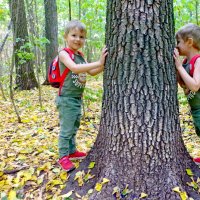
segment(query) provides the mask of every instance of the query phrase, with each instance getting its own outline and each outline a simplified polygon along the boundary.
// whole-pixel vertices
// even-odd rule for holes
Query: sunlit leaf
[[[83,178],[85,174],[84,171],[78,171],[75,176],[74,180],[77,180],[78,181],[78,185],[81,186],[83,186],[84,183]]]
[[[93,189],[89,189],[91,190],[87,190],[89,191],[86,193],[91,194],[93,193]]]
[[[141,193],[140,196],[140,198],[145,198],[149,196],[145,193]]]
[[[187,200],[188,198],[187,193],[185,192],[180,192],[180,194],[181,200]]]
[[[63,171],[60,173],[60,178],[64,181],[66,181],[68,179],[67,174],[67,172]]]
[[[16,191],[12,190],[11,190],[8,195],[8,200],[15,200],[16,198]]]
[[[87,167],[90,169],[94,168],[95,164],[95,162],[90,162],[89,166]]]
[[[173,187],[173,191],[179,193],[181,192],[179,187],[175,187],[174,189]]]
[[[193,176],[193,174],[192,170],[188,168],[187,170],[186,168],[186,171],[189,176]]]
[[[100,192],[102,189],[102,183],[96,183],[95,187],[96,191]]]
[[[61,196],[63,198],[67,198],[71,196],[73,192],[73,190],[69,191],[68,193]]]
[[[103,178],[103,180],[102,184],[108,183],[110,180],[106,178]]]

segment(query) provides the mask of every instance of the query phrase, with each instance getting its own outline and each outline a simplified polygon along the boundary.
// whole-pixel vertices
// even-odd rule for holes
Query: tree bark
[[[51,63],[54,57],[57,55],[58,51],[58,28],[57,15],[57,11],[56,0],[50,0],[52,1],[46,0],[44,0],[45,16],[45,36],[49,41],[51,43],[47,43],[46,46],[46,80],[44,84],[46,84],[48,83],[48,79],[47,75],[48,67]]]
[[[99,133],[93,148],[78,170],[87,172],[88,165],[91,161],[95,161],[95,166],[90,173],[96,177],[84,184],[81,188],[77,186],[77,181],[74,181],[74,175],[77,171],[73,172],[70,180],[65,191],[73,190],[84,196],[90,188],[94,188],[95,184],[102,182],[103,178],[110,179],[109,183],[104,184],[101,192],[94,191],[88,199],[95,200],[106,200],[117,199],[116,195],[124,196],[122,191],[127,187],[131,192],[123,197],[126,199],[139,199],[141,193],[146,193],[149,200],[176,200],[180,199],[179,194],[173,191],[173,188],[179,187],[181,191],[187,191],[189,195],[196,199],[200,199],[200,195],[192,191],[186,182],[191,182],[186,172],[187,168],[191,168],[194,174],[199,175],[199,169],[192,161],[184,145],[181,134],[177,96],[177,92],[176,73],[173,60],[174,37],[173,0],[160,1],[162,0],[154,1],[113,0],[108,2],[107,8],[106,43],[109,53],[107,58],[104,76],[104,90],[100,128]],[[119,194],[114,192],[116,186],[119,190]]]
[[[18,57],[17,53],[22,47],[24,48],[24,52],[30,53],[30,48],[25,48],[24,46],[28,41],[29,43],[28,36],[27,23],[25,10],[24,1],[25,0],[12,0],[14,1],[9,0],[10,9],[11,13],[11,17],[13,24],[13,34],[15,58],[16,78],[16,88],[20,90],[28,90],[34,88],[38,86],[35,76],[33,66],[33,62],[30,60],[28,60],[24,57],[25,62],[23,63],[20,62],[20,58]]]

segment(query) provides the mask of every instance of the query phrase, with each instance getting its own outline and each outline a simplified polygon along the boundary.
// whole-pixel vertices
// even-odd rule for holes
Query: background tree
[[[175,22],[176,28],[179,29],[179,28],[187,23],[194,23],[199,25],[200,12],[199,11],[200,0],[188,0],[190,1],[184,0],[174,0],[174,4]]]
[[[46,0],[44,0],[45,16],[45,36],[49,41],[50,42],[46,44],[46,69],[48,69],[48,67],[52,61],[55,56],[57,55],[58,51],[58,26],[57,15],[57,11],[56,0],[50,0],[52,1]],[[47,75],[45,84],[46,83],[48,82]]]
[[[68,3],[69,7],[68,5],[69,11],[69,22],[72,18],[71,13],[72,8],[71,10],[71,2],[72,1],[68,0]]]
[[[27,27],[26,15],[25,11],[24,0],[21,1],[17,0],[12,0],[14,1],[9,0],[9,2],[11,17],[13,25],[13,37],[14,43],[13,41],[14,47],[13,45],[15,57],[16,79],[16,88],[20,90],[28,90],[38,86],[35,76],[34,72],[32,58],[33,60],[33,55],[31,52]]]
[[[67,189],[76,191],[81,194],[86,194],[89,189],[94,187],[99,190],[99,185],[104,184],[101,192],[96,191],[92,193],[89,199],[101,200],[99,199],[110,200],[114,194],[115,197],[125,196],[129,199],[139,198],[143,192],[148,195],[148,199],[176,200],[181,197],[172,188],[179,187],[183,195],[188,196],[182,191],[186,191],[197,200],[200,196],[192,192],[186,182],[190,180],[185,170],[189,168],[195,173],[199,174],[199,170],[192,160],[187,152],[182,140],[179,119],[177,95],[176,73],[172,57],[174,45],[173,0],[161,1],[140,1],[128,0],[120,1],[114,0],[107,3],[107,12],[106,39],[109,52],[106,64],[106,69],[104,75],[104,91],[101,120],[99,133],[93,148],[75,176],[75,182],[73,176],[76,172],[71,175],[71,182],[67,184]],[[89,175],[95,177],[79,189],[76,179],[81,174],[87,181]],[[95,161],[95,167],[88,173],[87,169],[91,161]]]

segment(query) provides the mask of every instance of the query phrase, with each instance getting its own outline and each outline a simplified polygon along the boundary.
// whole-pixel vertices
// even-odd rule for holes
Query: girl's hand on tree
[[[180,59],[179,52],[177,48],[174,49],[174,54],[173,55],[175,63],[177,70],[181,68],[182,68],[182,63]]]
[[[105,46],[102,50],[102,51],[99,62],[100,62],[100,66],[104,66],[105,62],[105,59],[107,55],[108,54],[107,49]]]

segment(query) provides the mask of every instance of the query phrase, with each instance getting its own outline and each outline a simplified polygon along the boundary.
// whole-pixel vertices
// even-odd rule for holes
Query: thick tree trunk
[[[11,16],[13,24],[13,31],[14,45],[15,57],[16,77],[16,88],[20,90],[28,90],[34,88],[38,86],[35,76],[33,66],[33,62],[24,57],[23,58],[24,62],[22,64],[22,59],[18,57],[17,53],[21,50],[28,53],[30,52],[30,48],[25,48],[24,46],[28,41],[28,34],[26,16],[25,11],[24,0],[15,0],[11,1],[9,0],[9,3],[11,12]]]
[[[179,187],[181,191],[186,191],[196,199],[200,197],[198,194],[192,193],[185,181],[191,182],[189,178],[186,174],[186,169],[191,168],[193,172],[199,174],[197,166],[195,165],[187,152],[182,139],[179,118],[177,95],[176,73],[172,56],[174,44],[174,38],[173,9],[172,0],[160,1],[143,1],[114,0],[108,1],[107,28],[106,39],[109,52],[104,75],[104,88],[103,105],[100,128],[99,134],[92,150],[86,159],[78,170],[86,170],[90,161],[95,161],[95,167],[90,173],[96,176],[80,189],[73,180],[73,173],[70,181],[71,185],[67,183],[67,190],[72,189],[81,194],[86,194],[89,189],[94,187],[97,182],[102,182],[103,178],[107,178],[111,182],[104,184],[101,192],[93,192],[88,199],[95,200],[109,200],[114,199],[116,187],[119,189],[119,195],[127,185],[130,192],[124,199],[139,199],[140,193],[146,193],[149,200],[176,200],[180,199],[179,194],[173,191],[173,188]]]
[[[48,44],[46,44],[46,80],[44,84],[48,84],[48,79],[47,75],[48,67],[51,63],[54,57],[56,57],[56,56],[58,52],[58,28],[57,15],[57,11],[56,0],[50,0],[52,1],[46,0],[44,0],[45,16],[45,35],[47,39],[48,39],[50,43]]]

